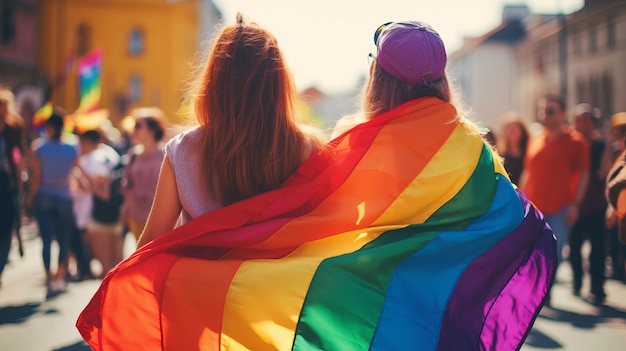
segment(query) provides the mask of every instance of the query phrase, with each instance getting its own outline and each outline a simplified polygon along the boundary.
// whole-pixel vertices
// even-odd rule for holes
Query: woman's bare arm
[[[141,235],[137,245],[138,248],[171,230],[174,228],[181,212],[182,206],[179,199],[175,177],[173,169],[168,157],[166,156],[163,161],[160,172],[155,195],[151,210],[145,227]]]

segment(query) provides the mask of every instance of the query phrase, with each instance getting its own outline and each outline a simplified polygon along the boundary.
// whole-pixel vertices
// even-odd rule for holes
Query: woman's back
[[[41,185],[39,191],[44,194],[56,195],[61,197],[70,198],[69,183],[69,175],[74,161],[77,156],[77,149],[63,142],[44,141],[35,151],[41,163],[42,177]]]
[[[223,207],[219,198],[219,194],[215,194],[211,191],[198,191],[204,180],[199,171],[200,155],[197,151],[200,147],[201,143],[201,131],[198,126],[175,136],[165,145],[165,154],[171,162],[175,177],[179,198],[182,208],[182,218],[184,223],[205,213]]]
[[[200,127],[195,127],[177,135],[168,142],[165,147],[165,154],[169,159],[173,167],[179,199],[182,207],[182,218],[184,223],[203,214],[220,208],[224,205],[220,197],[219,188],[219,184],[213,187],[216,191],[209,189],[206,191],[199,191],[202,187],[205,178],[201,174],[199,170],[200,159],[201,155],[196,151],[200,148],[201,142],[201,131]],[[302,161],[306,160],[313,152],[316,146],[314,142],[310,142],[306,147],[303,153]]]

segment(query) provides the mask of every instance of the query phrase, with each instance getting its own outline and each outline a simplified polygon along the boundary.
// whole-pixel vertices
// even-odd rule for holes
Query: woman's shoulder
[[[185,130],[177,134],[170,139],[166,144],[165,148],[170,150],[175,148],[176,149],[181,147],[185,147],[189,145],[193,145],[197,144],[200,140],[201,136],[201,127],[197,126]]]
[[[193,154],[190,150],[197,150],[200,146],[202,134],[201,127],[197,126],[183,131],[171,138],[166,144],[163,150],[164,153],[172,163],[177,159],[180,158],[179,155],[184,155],[188,157]]]

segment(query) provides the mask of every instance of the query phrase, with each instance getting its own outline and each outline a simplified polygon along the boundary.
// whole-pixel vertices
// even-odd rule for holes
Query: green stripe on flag
[[[495,195],[497,182],[491,151],[484,146],[475,170],[466,184],[452,199],[433,214],[425,223],[412,225],[402,229],[386,232],[356,252],[324,260],[319,266],[313,278],[302,309],[295,336],[293,350],[340,350],[344,351],[368,349],[376,328],[385,301],[386,289],[397,265],[426,245],[443,230],[457,230],[465,228],[474,220],[487,212]]]

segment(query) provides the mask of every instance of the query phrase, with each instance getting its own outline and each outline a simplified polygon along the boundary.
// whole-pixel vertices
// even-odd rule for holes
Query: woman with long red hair
[[[235,24],[225,26],[216,37],[205,64],[190,92],[190,102],[199,126],[178,135],[168,142],[165,148],[165,156],[161,169],[154,201],[144,230],[138,243],[139,247],[173,229],[181,213],[183,223],[208,212],[278,187],[316,150],[323,144],[318,136],[298,125],[295,118],[298,96],[293,81],[275,37],[259,25],[244,21],[242,15],[238,12]]]

